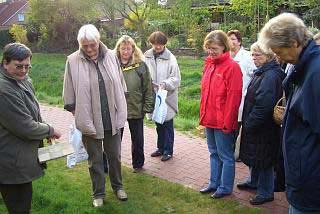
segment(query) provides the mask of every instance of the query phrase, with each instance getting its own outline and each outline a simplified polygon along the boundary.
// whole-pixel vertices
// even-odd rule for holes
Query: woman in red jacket
[[[210,178],[208,186],[200,190],[201,193],[215,192],[211,197],[216,199],[221,198],[232,193],[234,181],[235,173],[234,144],[235,146],[235,132],[237,129],[237,123],[238,111],[242,94],[242,73],[239,66],[230,56],[230,44],[227,35],[222,31],[216,30],[209,33],[204,40],[204,49],[208,54],[205,63],[201,85],[200,120],[200,124],[206,127],[207,142],[210,155]]]

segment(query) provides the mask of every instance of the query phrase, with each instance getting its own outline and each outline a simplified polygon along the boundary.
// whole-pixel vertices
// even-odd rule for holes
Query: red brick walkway
[[[190,137],[175,131],[175,136],[174,155],[172,159],[166,162],[160,161],[160,158],[151,158],[150,155],[156,148],[156,130],[145,126],[145,163],[144,167],[146,173],[155,176],[165,179],[172,182],[178,183],[191,188],[197,191],[208,182],[209,174],[209,156],[205,140],[197,137]],[[64,132],[61,141],[66,142],[68,139],[68,132],[72,119],[72,115],[69,113],[59,108],[46,106],[41,106],[43,119],[47,122],[60,129]],[[285,193],[275,193],[275,201],[266,204],[262,206],[267,213],[288,213],[288,203],[284,194]],[[127,126],[124,132],[124,136],[122,144],[122,163],[130,167],[131,167],[131,143],[130,136]],[[249,202],[250,197],[253,196],[253,192],[240,191],[235,187],[232,195],[225,198],[230,198],[235,199],[247,206],[251,206]],[[248,169],[243,163],[236,163],[236,176],[235,183],[244,180],[248,174]]]

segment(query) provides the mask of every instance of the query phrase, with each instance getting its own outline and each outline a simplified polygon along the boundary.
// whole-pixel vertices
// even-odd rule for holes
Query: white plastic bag
[[[167,90],[160,88],[156,94],[156,98],[155,105],[152,117],[152,120],[156,122],[156,123],[163,124],[165,120],[167,113],[167,105],[165,101],[167,96]]]
[[[67,156],[67,166],[70,168],[74,167],[76,164],[77,163],[88,159],[88,155],[83,145],[82,140],[82,135],[80,131],[76,128],[74,123],[70,125],[69,136],[69,142],[73,147],[75,152]]]

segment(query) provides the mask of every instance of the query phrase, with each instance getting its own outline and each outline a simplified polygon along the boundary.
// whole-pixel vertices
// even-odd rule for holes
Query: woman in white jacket
[[[178,88],[180,84],[181,80],[180,72],[179,67],[177,61],[175,57],[165,46],[167,42],[167,38],[164,33],[157,31],[151,34],[148,40],[152,44],[152,48],[145,52],[145,59],[150,71],[155,92],[160,88],[162,88],[168,91],[166,102],[168,109],[165,121],[163,124],[156,123],[157,128],[156,128],[158,136],[157,143],[157,150],[150,155],[153,157],[162,156],[161,160],[166,161],[172,158],[173,152],[174,136],[173,119],[178,111]]]

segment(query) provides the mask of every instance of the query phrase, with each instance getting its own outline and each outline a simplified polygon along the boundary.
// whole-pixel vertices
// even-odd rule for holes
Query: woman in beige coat
[[[104,45],[100,40],[100,35],[97,29],[92,25],[84,25],[80,29],[78,34],[79,50],[68,56],[66,64],[63,94],[65,109],[73,113],[75,120],[76,127],[81,131],[83,135],[82,139],[89,156],[88,161],[93,190],[93,203],[94,207],[102,207],[105,194],[105,178],[103,162],[103,151],[106,153],[109,165],[109,174],[112,188],[119,200],[127,200],[127,195],[123,189],[121,171],[121,142],[120,131],[124,126],[127,116],[127,109],[125,95],[126,87],[119,63],[115,54]]]
[[[181,79],[179,67],[177,61],[175,57],[165,46],[167,42],[167,38],[164,33],[158,31],[152,33],[149,38],[149,42],[152,44],[152,48],[145,53],[145,59],[150,71],[155,91],[157,91],[160,87],[168,91],[166,102],[168,109],[165,121],[163,124],[156,123],[157,129],[158,138],[157,143],[157,150],[150,155],[153,157],[162,156],[161,160],[166,161],[172,158],[173,152],[174,135],[173,120],[178,111],[178,88],[180,85]]]

